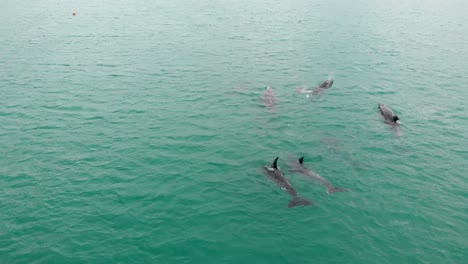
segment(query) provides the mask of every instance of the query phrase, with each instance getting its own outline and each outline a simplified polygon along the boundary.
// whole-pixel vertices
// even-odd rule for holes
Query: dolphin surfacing
[[[398,116],[394,114],[394,113],[389,107],[384,104],[380,103],[379,105],[378,103],[378,109],[379,109],[381,114],[387,123],[392,124],[398,124],[399,118]]]
[[[299,197],[296,191],[283,174],[279,169],[277,165],[278,158],[280,157],[276,157],[274,161],[273,161],[271,165],[265,165],[263,168],[265,173],[269,178],[272,181],[277,185],[283,190],[287,191],[294,198],[288,203],[288,208],[298,206],[302,206],[313,205],[313,202],[310,201],[303,198]]]
[[[331,88],[331,87],[333,84],[333,79],[327,79],[314,89],[312,92],[313,95],[316,95],[323,92],[327,89]]]
[[[344,192],[348,191],[348,189],[335,187],[325,179],[318,174],[313,171],[308,169],[303,163],[304,159],[304,157],[300,157],[297,161],[292,161],[291,164],[292,170],[298,172],[311,178],[319,182],[326,187],[327,187],[327,194],[329,195],[336,192]]]
[[[398,116],[394,114],[394,113],[389,107],[384,104],[381,103],[377,105],[380,112],[381,116],[384,120],[385,123],[388,124],[397,135],[401,136],[400,125],[400,120]]]
[[[333,84],[333,79],[327,79],[318,86],[320,88],[326,89],[330,88]]]
[[[267,108],[271,110],[275,110],[276,108],[276,97],[274,93],[273,88],[270,86],[268,86],[263,93],[261,98],[263,102],[263,103]]]

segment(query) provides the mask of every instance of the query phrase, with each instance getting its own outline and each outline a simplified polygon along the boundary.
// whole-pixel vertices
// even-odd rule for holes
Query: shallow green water
[[[389,0],[331,1],[207,1],[11,1],[0,1],[0,263],[437,263],[466,263],[468,259],[467,103],[468,95],[468,4],[464,1],[393,1]],[[259,168],[280,156],[280,167],[301,196],[316,202],[314,207],[286,208],[291,196],[267,180]],[[288,170],[288,158],[304,155],[308,166],[335,185],[352,191],[327,195],[323,186]],[[401,135],[396,135],[377,115],[377,103],[386,103],[402,118]],[[311,89],[330,76],[336,80],[332,88],[316,99],[296,92],[296,87],[306,85]],[[268,111],[259,98],[268,84],[273,87],[277,100],[277,111]]]

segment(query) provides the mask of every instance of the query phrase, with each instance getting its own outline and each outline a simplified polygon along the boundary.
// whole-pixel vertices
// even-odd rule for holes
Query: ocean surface
[[[280,0],[104,1],[0,0],[0,263],[412,263],[468,263],[468,2],[463,0],[360,0],[354,1]],[[302,198],[315,202],[314,206],[286,208],[292,197],[269,180],[260,169],[278,156],[280,168]],[[305,164],[333,184],[350,190],[328,195],[324,186],[290,170],[289,161],[305,155]],[[396,133],[379,118],[377,103],[386,103],[401,119],[400,133]],[[312,89],[328,78],[334,78],[334,86],[317,96],[296,91],[301,85]],[[277,102],[270,108],[260,100],[267,85],[272,87]]]

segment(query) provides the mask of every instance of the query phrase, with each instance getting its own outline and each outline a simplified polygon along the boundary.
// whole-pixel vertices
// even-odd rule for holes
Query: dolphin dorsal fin
[[[298,161],[299,161],[300,164],[303,164],[304,157],[300,157]]]
[[[277,160],[278,162],[279,157],[276,157],[272,164],[272,167],[276,169],[278,169],[277,164]]]

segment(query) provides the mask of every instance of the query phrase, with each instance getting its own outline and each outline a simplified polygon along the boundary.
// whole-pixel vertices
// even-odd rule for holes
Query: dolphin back
[[[313,202],[310,201],[300,197],[296,196],[294,196],[294,198],[289,202],[288,207],[289,208],[298,206],[302,206],[313,205]]]
[[[323,82],[323,83],[319,85],[319,88],[329,88],[333,85],[333,81],[334,80],[330,79]]]
[[[393,121],[394,115],[393,111],[387,106],[384,104],[379,104],[378,107],[381,113],[384,117],[385,119],[389,121]]]

